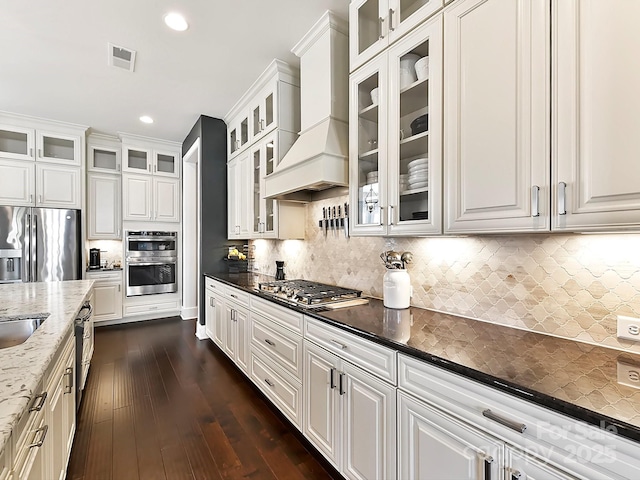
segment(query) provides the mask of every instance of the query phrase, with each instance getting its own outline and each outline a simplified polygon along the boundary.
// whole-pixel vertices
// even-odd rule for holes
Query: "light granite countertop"
[[[66,334],[72,326],[75,319],[85,300],[89,295],[93,285],[93,280],[78,280],[65,282],[0,284],[0,320],[27,314],[50,314],[28,340],[22,344],[0,350],[0,453],[4,450],[12,430],[26,410],[31,398],[38,392],[34,392]]]

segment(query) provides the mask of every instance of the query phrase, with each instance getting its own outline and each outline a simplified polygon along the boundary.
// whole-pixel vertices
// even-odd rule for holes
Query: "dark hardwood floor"
[[[76,434],[67,475],[70,480],[119,480],[230,479],[241,478],[264,479],[326,479],[334,476],[306,448],[300,440],[224,355],[209,340],[200,341],[195,338],[195,322],[173,318],[96,329],[94,355],[78,418]]]

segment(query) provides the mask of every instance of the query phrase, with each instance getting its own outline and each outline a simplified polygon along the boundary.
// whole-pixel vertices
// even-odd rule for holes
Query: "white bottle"
[[[412,289],[408,272],[403,269],[396,269],[392,270],[387,270],[383,278],[383,305],[388,308],[401,309],[410,307],[410,299],[412,295]]]

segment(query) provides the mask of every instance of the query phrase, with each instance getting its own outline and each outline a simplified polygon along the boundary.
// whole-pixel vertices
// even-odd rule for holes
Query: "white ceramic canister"
[[[410,281],[410,277],[406,269],[397,269],[393,270],[387,270],[383,278],[383,305],[388,308],[402,309],[410,307],[410,299],[412,295],[412,289]]]

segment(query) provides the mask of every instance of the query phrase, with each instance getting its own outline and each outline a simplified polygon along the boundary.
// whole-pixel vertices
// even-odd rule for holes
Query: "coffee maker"
[[[101,268],[100,257],[100,249],[96,248],[91,248],[89,254],[89,269],[92,270],[96,270]]]

